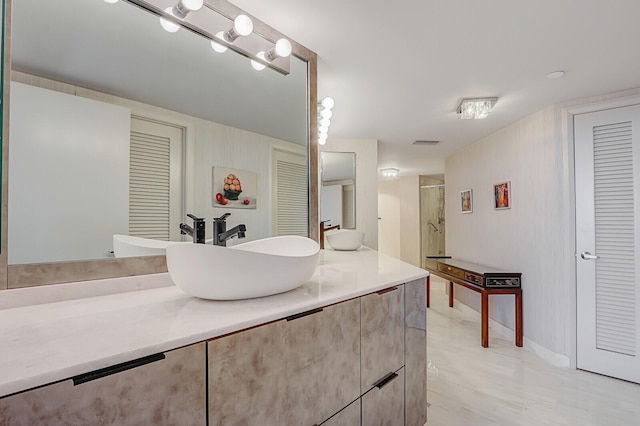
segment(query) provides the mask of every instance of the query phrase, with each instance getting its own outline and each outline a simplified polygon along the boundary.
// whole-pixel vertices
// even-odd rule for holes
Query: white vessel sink
[[[168,271],[176,286],[188,294],[205,299],[222,300],[231,300],[261,297],[289,291],[307,282],[315,271],[319,256],[319,244],[309,238],[296,236],[281,236],[258,240],[229,247],[223,247],[206,244],[182,244],[169,246],[166,250]]]
[[[337,230],[333,230],[325,233],[325,238],[331,247],[336,250],[357,250],[362,244],[364,240],[364,233],[360,231],[344,229]]]
[[[118,234],[113,234],[113,247],[115,258],[126,257],[164,255],[168,246],[176,244],[192,244],[190,243],[171,241],[165,241]]]

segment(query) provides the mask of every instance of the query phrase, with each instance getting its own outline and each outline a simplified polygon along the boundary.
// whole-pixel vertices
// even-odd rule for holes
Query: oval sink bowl
[[[176,286],[188,294],[200,298],[216,300],[229,300],[246,299],[267,296],[292,290],[308,281],[315,271],[319,257],[319,244],[309,238],[297,236],[280,236],[239,244],[229,248],[205,244],[182,244],[169,246],[166,250],[168,271]]]
[[[343,229],[327,232],[325,235],[327,241],[332,248],[336,250],[357,250],[362,244],[364,240],[364,233],[360,231]]]
[[[115,258],[127,257],[165,255],[167,246],[177,244],[190,244],[190,243],[171,241],[164,241],[133,236],[117,234],[113,234],[113,247]]]

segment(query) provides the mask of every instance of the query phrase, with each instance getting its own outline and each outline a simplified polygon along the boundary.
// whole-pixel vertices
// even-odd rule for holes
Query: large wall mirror
[[[230,211],[229,224],[245,223],[247,241],[281,234],[278,217],[301,217],[299,229],[285,233],[313,234],[316,203],[309,191],[309,167],[315,167],[309,137],[315,99],[315,55],[297,44],[293,47],[306,58],[291,57],[290,73],[286,76],[268,68],[258,72],[252,68],[248,59],[231,51],[216,53],[207,39],[184,28],[174,33],[166,32],[155,15],[126,1],[111,4],[101,0],[12,0],[11,47],[7,246],[9,287],[99,278],[100,272],[84,277],[83,272],[99,270],[105,265],[113,264],[104,276],[118,276],[127,263],[114,263],[113,236],[133,234],[157,240],[186,241],[179,231],[180,222],[190,223],[187,214],[206,218],[208,240],[212,237],[212,219]],[[243,171],[254,181],[251,207],[216,204],[213,177],[215,168]],[[279,167],[294,167],[302,194],[293,211],[281,212],[275,192]],[[146,272],[142,262],[134,263],[124,275]],[[163,267],[164,259],[148,260],[152,270]],[[176,1],[165,1],[168,8]]]
[[[354,152],[333,152],[323,151],[320,158],[321,176],[321,220],[332,226],[340,226],[341,228],[352,229],[356,228],[356,204],[355,200],[356,182],[356,157]]]

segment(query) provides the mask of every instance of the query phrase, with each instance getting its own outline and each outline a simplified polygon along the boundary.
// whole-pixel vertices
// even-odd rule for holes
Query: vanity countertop
[[[318,268],[308,282],[292,291],[268,297],[234,301],[210,301],[189,296],[173,285],[169,285],[142,290],[88,297],[85,290],[82,298],[2,309],[0,302],[0,397],[134,359],[192,344],[280,319],[292,315],[354,298],[396,285],[426,277],[428,273],[424,270],[364,247],[357,251],[342,252],[322,249]],[[167,274],[157,274],[153,280],[171,282]],[[0,297],[11,297],[12,289],[0,293]]]

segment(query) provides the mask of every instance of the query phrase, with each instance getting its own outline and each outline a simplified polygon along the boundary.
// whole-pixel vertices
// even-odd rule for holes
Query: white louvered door
[[[179,225],[183,217],[183,166],[184,128],[161,122],[134,116],[131,121],[129,202],[129,235],[167,241],[181,241]]]
[[[273,201],[274,235],[291,235],[308,236],[308,184],[307,161],[305,155],[298,155],[292,152],[285,152],[275,148],[272,153],[273,181]]]
[[[577,283],[577,368],[640,383],[640,269],[637,264],[640,259],[640,157],[640,105],[576,115],[574,119],[575,136]]]

